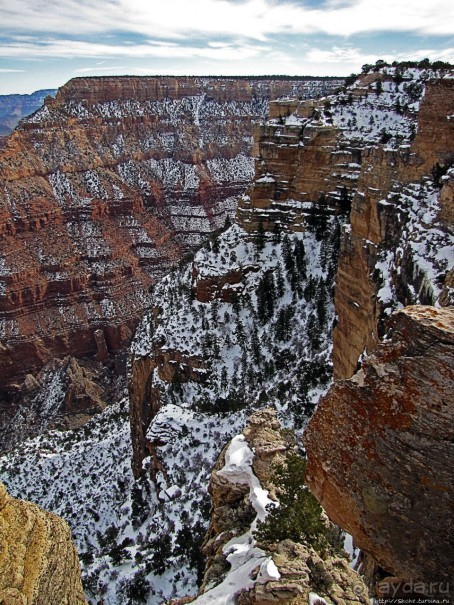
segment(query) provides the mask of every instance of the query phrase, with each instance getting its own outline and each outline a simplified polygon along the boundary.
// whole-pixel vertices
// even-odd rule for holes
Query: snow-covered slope
[[[380,285],[378,296],[387,315],[397,309],[410,304],[427,304],[438,305],[445,286],[447,302],[454,303],[454,295],[452,287],[446,287],[444,277],[454,266],[454,234],[439,217],[440,209],[440,188],[429,178],[419,183],[410,183],[397,192],[392,192],[380,202],[384,209],[393,212],[398,216],[401,227],[398,244],[392,248],[379,247],[378,260],[375,266],[376,277]],[[445,180],[454,177],[452,168]]]
[[[209,367],[199,370],[205,377],[200,381],[180,381],[177,367],[171,384],[161,381],[158,368],[154,372],[153,385],[162,390],[161,403],[173,403],[216,414],[225,414],[239,408],[267,403],[276,405],[288,422],[301,426],[320,393],[320,382],[325,385],[330,377],[330,332],[333,319],[332,290],[339,240],[339,218],[326,215],[326,232],[322,238],[315,231],[286,235],[265,234],[261,244],[235,224],[217,240],[197,253],[192,264],[181,271],[170,273],[155,289],[152,306],[160,310],[159,316],[153,310],[144,317],[132,346],[134,356],[154,355],[157,347],[162,351],[178,351],[186,356],[209,359]],[[230,291],[231,302],[222,301],[222,295],[209,302],[199,302],[191,292],[198,289],[198,282],[224,276],[238,273],[243,277],[237,284],[223,286]]]
[[[271,235],[266,235],[262,250],[242,229],[234,225],[220,237],[216,244],[198,251],[193,262],[202,276],[243,268],[245,273],[234,304],[216,300],[206,304],[190,298],[192,264],[170,274],[154,289],[153,304],[163,309],[158,323],[152,324],[151,314],[144,318],[133,345],[134,355],[148,355],[153,340],[165,338],[167,346],[211,359],[205,382],[169,383],[155,377],[156,386],[162,390],[161,408],[148,429],[147,438],[157,445],[155,460],[146,459],[144,477],[135,483],[131,470],[131,444],[126,400],[110,408],[79,430],[67,433],[52,432],[25,444],[0,460],[0,474],[12,494],[33,500],[63,516],[71,524],[82,559],[87,596],[109,604],[140,603],[157,604],[168,598],[197,591],[197,574],[203,566],[199,549],[208,520],[209,500],[206,490],[211,469],[223,445],[244,426],[248,412],[266,402],[276,404],[286,425],[302,425],[330,379],[330,331],[333,319],[332,280],[335,270],[339,219],[327,216],[329,238],[318,241],[315,232],[300,233],[273,243]]]

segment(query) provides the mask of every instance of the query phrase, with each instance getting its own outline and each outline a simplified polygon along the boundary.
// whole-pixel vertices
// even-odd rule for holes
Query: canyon
[[[372,595],[377,581],[397,573],[401,582],[412,578],[427,582],[445,562],[448,487],[452,477],[446,459],[452,398],[453,210],[452,125],[454,80],[450,71],[383,66],[367,70],[349,86],[320,100],[288,98],[269,103],[269,120],[254,127],[254,178],[246,192],[246,178],[237,189],[238,207],[220,211],[217,229],[229,213],[233,224],[209,239],[186,262],[171,267],[170,256],[159,266],[148,263],[146,287],[153,286],[132,342],[128,362],[128,392],[83,425],[65,432],[43,430],[0,458],[0,475],[11,493],[34,500],[65,518],[71,526],[80,556],[87,601],[112,604],[161,603],[186,595],[203,603],[237,575],[249,569],[224,597],[247,603],[289,602],[366,603],[368,598],[365,583],[351,570],[344,555],[325,560],[305,544],[280,542],[255,560],[240,557],[241,552],[257,554],[255,541],[245,537],[258,512],[251,487],[256,481],[275,499],[271,466],[303,435],[309,454],[307,481],[333,521],[351,533],[369,566],[382,576],[365,578]],[[68,408],[76,406],[86,383],[91,405],[105,398],[91,383],[99,382],[85,362],[66,359],[38,379],[44,385],[59,384]],[[67,85],[76,127],[95,118],[83,114],[83,99],[95,100],[94,80],[81,78]],[[106,327],[93,323],[100,331],[90,353],[102,357],[116,349]],[[183,232],[166,240],[179,248],[174,259],[202,242],[198,228],[196,240],[185,241]],[[108,98],[110,124],[118,124],[116,99],[124,82],[114,80]],[[60,94],[44,108],[38,124],[58,110]],[[137,103],[147,103],[147,91],[130,81]],[[435,497],[440,503],[439,514],[424,518],[424,512]],[[42,395],[29,405],[32,414],[50,397]],[[63,186],[66,203],[70,206],[74,190]],[[29,390],[39,389],[30,374],[26,379]],[[407,546],[417,554],[409,561],[404,552]],[[71,171],[67,179],[75,186],[78,177]],[[198,187],[186,194],[203,197]],[[242,453],[241,463],[234,457],[237,446]],[[209,483],[214,506],[210,517]],[[416,536],[423,521],[423,537]],[[24,161],[24,174],[32,168]]]
[[[22,118],[26,117],[40,108],[43,104],[46,97],[55,95],[56,90],[52,89],[47,89],[34,92],[30,94],[18,94],[0,95],[0,149],[6,141],[7,137],[16,126]]]
[[[20,386],[28,374],[36,374],[47,362],[67,356],[100,358],[120,353],[129,342],[149,299],[149,288],[176,263],[196,248],[234,212],[236,197],[243,192],[253,176],[252,133],[254,123],[266,117],[269,100],[294,94],[304,98],[331,92],[341,81],[334,79],[254,78],[122,78],[76,78],[61,88],[54,97],[46,97],[44,106],[20,123],[0,153],[0,339],[0,389],[7,398],[2,407],[3,414],[10,417],[22,395]]]

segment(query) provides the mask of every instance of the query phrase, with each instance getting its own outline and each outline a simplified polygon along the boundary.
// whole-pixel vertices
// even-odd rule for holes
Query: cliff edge
[[[454,308],[437,308],[426,306],[410,306],[396,313],[391,319],[391,336],[378,346],[374,354],[365,360],[361,369],[350,379],[336,382],[322,400],[304,435],[308,457],[307,480],[309,486],[331,519],[352,535],[357,546],[370,555],[383,569],[407,582],[417,582],[425,586],[424,592],[432,596],[445,590],[452,558],[453,540],[450,506],[453,495],[452,459],[454,415],[453,399],[454,385]]]

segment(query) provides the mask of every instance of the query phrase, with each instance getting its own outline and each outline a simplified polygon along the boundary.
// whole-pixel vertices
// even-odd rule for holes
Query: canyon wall
[[[446,71],[442,74],[420,70],[403,71],[402,79],[396,77],[395,67],[362,75],[352,86],[336,96],[318,101],[278,101],[271,104],[270,120],[256,130],[256,158],[254,184],[240,200],[237,212],[238,223],[252,234],[260,227],[267,231],[304,230],[308,224],[317,225],[320,238],[325,237],[324,214],[350,211],[349,224],[343,230],[335,294],[338,322],[334,331],[333,361],[335,378],[344,378],[353,375],[362,353],[373,351],[383,333],[383,319],[395,308],[417,302],[424,304],[452,304],[454,300],[452,288],[452,235],[454,202],[452,165],[454,158],[453,141],[454,81]]]
[[[383,333],[381,325],[383,316],[399,306],[419,302],[423,304],[452,303],[452,297],[442,298],[442,289],[449,286],[448,270],[452,268],[452,259],[449,254],[452,238],[454,201],[451,171],[432,191],[420,180],[431,176],[435,165],[450,166],[453,160],[454,122],[449,118],[454,109],[454,80],[446,79],[427,84],[418,115],[416,136],[410,145],[400,146],[397,150],[388,148],[372,149],[363,157],[357,190],[353,197],[350,219],[351,227],[343,233],[338,273],[336,281],[336,310],[340,320],[333,334],[333,353],[334,373],[336,378],[348,378],[355,372],[360,354],[373,351]],[[444,265],[436,263],[432,244],[439,247],[448,246]],[[430,258],[435,268],[424,281],[423,274]],[[436,228],[438,236],[429,232]],[[385,286],[391,291],[385,294]]]
[[[86,605],[81,582],[80,565],[67,523],[55,515],[43,510],[35,504],[12,498],[7,492],[4,486],[0,481],[0,542],[1,546],[0,569],[0,603],[8,605]]]
[[[186,311],[189,318],[199,302],[209,310],[214,300],[218,308],[238,303],[255,274],[259,275],[263,265],[257,248],[269,246],[268,253],[279,257],[283,235],[315,237],[316,243],[308,241],[314,261],[320,252],[321,266],[315,270],[313,279],[322,277],[331,289],[334,284],[337,319],[332,357],[335,378],[349,376],[355,371],[361,354],[373,351],[384,331],[384,320],[395,308],[412,303],[452,305],[452,243],[453,171],[450,167],[450,135],[453,122],[449,118],[454,108],[454,81],[447,73],[407,70],[397,80],[395,68],[362,75],[354,84],[334,96],[319,100],[282,99],[270,103],[270,120],[255,129],[255,174],[253,184],[239,200],[235,223],[242,240],[255,248],[254,258],[238,259],[233,235],[220,240],[221,247],[229,240],[226,252],[220,251],[221,262],[214,252],[199,254],[191,265],[191,276],[178,286],[178,293],[165,303],[178,307],[187,295],[192,301]],[[160,406],[161,394],[175,381],[179,384],[211,382],[210,352],[197,343],[196,354],[188,355],[182,337],[174,338],[185,319],[175,326],[160,302],[149,312],[147,333],[140,336],[145,345],[133,350],[130,393],[135,475],[139,476],[146,453],[146,430]],[[316,308],[329,305],[329,297],[319,300],[321,292],[313,283],[305,299]],[[317,334],[317,328],[300,319],[301,340]],[[338,267],[337,246],[339,221],[343,223]],[[437,180],[431,171],[437,164],[445,175]],[[274,329],[260,336],[264,342]],[[328,271],[325,261],[334,258]],[[197,312],[193,321],[197,325],[200,318]]]
[[[444,151],[420,160],[414,145],[437,150],[439,141],[419,130],[424,103],[439,97],[446,100],[450,82],[428,83],[426,77],[443,80],[444,75],[409,70],[398,83],[392,73],[375,72],[360,78],[351,88],[319,102],[284,99],[271,105],[271,118],[263,128],[263,153],[257,145],[255,184],[240,201],[237,223],[198,250],[192,262],[170,272],[154,287],[150,305],[138,328],[131,351],[129,411],[125,401],[108,408],[80,430],[65,434],[53,431],[0,458],[2,475],[12,493],[23,493],[71,520],[82,556],[88,597],[114,605],[126,604],[125,589],[149,591],[164,601],[197,590],[198,545],[207,523],[206,486],[221,445],[244,428],[247,416],[266,404],[275,406],[290,425],[302,429],[331,378],[331,332],[334,319],[333,286],[336,273],[340,223],[344,223],[341,254],[351,265],[354,278],[350,290],[340,269],[337,279],[342,291],[337,300],[343,354],[334,364],[338,374],[353,372],[367,340],[374,338],[370,351],[385,331],[383,320],[396,307],[410,301],[451,304],[453,290],[451,221],[454,172]],[[250,536],[226,553],[217,547],[237,520],[228,503],[240,512],[240,522],[251,521],[255,513],[247,483],[253,474],[272,493],[268,452],[282,454],[286,433],[272,437],[277,426],[272,415],[258,413],[240,439],[252,445],[247,481],[226,480],[234,455],[225,449],[212,482],[215,510],[206,551],[213,565],[199,599],[209,599],[210,578],[221,581],[229,560],[237,564],[243,546],[250,552]],[[283,598],[307,604],[311,573],[315,589],[334,602],[368,601],[362,581],[360,595],[352,594],[353,576],[346,559],[327,568],[307,547],[286,543],[250,566],[256,585],[246,587],[241,597],[244,603],[264,603]],[[368,434],[353,435],[344,449],[355,462],[365,450],[364,473],[372,482],[376,457],[388,445],[388,433],[410,426],[415,413],[403,387],[413,396],[418,381],[412,376],[396,384],[396,400],[386,396],[383,405],[354,411],[360,426],[364,416],[373,421]],[[392,499],[401,487],[386,484],[386,492],[366,488],[355,503],[361,512],[362,501],[380,523],[386,521],[385,505],[404,522],[417,498]],[[70,85],[69,92],[75,125],[91,121],[83,112],[77,86]],[[378,189],[386,166],[390,189],[374,205],[361,199]],[[61,380],[91,380],[90,374],[64,362]],[[409,443],[426,447],[425,422],[420,413]],[[427,417],[444,424],[443,389],[435,384],[437,407]],[[102,359],[112,346],[102,326],[96,339],[97,358]],[[334,412],[323,434],[327,456],[339,420]],[[419,336],[413,344],[430,353],[447,342]],[[427,482],[420,448],[418,476],[436,504],[435,486]],[[396,364],[411,362],[411,330],[402,337],[404,357]],[[408,180],[394,181],[395,161],[408,170]],[[371,373],[379,389],[384,370],[380,364]],[[378,541],[383,558],[386,550],[367,525],[368,543]],[[354,319],[340,326],[344,314],[342,300]],[[96,111],[118,111],[114,100]],[[408,487],[403,469],[396,469],[396,478]],[[93,95],[92,80],[86,80],[84,95]],[[440,359],[440,369],[448,380],[450,369]],[[434,438],[433,447],[442,462],[444,454]],[[109,122],[113,128],[123,119],[119,112]],[[432,173],[431,162],[440,163],[438,179]],[[59,106],[49,101],[42,118]],[[358,248],[350,244],[352,232],[358,233]],[[117,167],[115,186],[124,188]],[[386,233],[386,247],[374,243]],[[329,466],[317,471],[329,480]],[[150,264],[146,270],[151,284],[154,274]],[[128,83],[140,98],[139,84]],[[439,334],[440,326],[430,327],[431,334]],[[129,467],[132,446],[134,476]],[[140,162],[140,178],[144,180],[145,169]],[[347,224],[351,204],[353,225]],[[24,380],[33,391],[33,378]],[[355,344],[350,358],[349,339]],[[393,482],[390,469],[385,481]]]
[[[148,287],[184,255],[194,249],[212,232],[222,226],[228,213],[234,212],[237,196],[244,191],[252,175],[252,124],[266,117],[269,99],[285,95],[309,96],[322,94],[339,84],[338,80],[259,79],[237,78],[76,78],[61,88],[54,99],[48,96],[43,107],[21,123],[0,153],[0,390],[54,358],[69,354],[83,356],[106,350],[116,352],[128,341],[148,301]]]
[[[307,482],[331,519],[354,537],[355,544],[369,554],[388,574],[401,579],[401,583],[412,581],[413,586],[419,582],[422,593],[435,598],[448,588],[453,547],[453,540],[450,508],[453,496],[452,449],[454,412],[453,408],[454,378],[454,309],[428,306],[411,306],[391,316],[391,335],[364,362],[361,369],[350,379],[337,381],[322,400],[304,435],[304,441],[308,457]]]
[[[41,107],[46,97],[56,93],[55,89],[38,90],[30,94],[18,94],[0,95],[0,149],[6,141],[6,137],[17,125],[21,119],[34,112]]]

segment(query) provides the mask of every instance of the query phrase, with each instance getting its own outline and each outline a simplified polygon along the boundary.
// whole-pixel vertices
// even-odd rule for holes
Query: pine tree
[[[219,359],[220,355],[220,348],[218,340],[216,336],[213,339],[212,352],[213,350],[213,356],[215,359]]]
[[[182,389],[181,380],[178,371],[175,371],[173,376],[172,379],[170,389],[171,393],[175,393],[177,395],[181,395],[182,393]]]
[[[221,371],[220,382],[221,389],[224,391],[227,389],[228,382],[228,378],[227,369],[224,365]]]
[[[236,291],[233,291],[231,297],[232,308],[237,315],[240,313],[241,308],[241,304],[240,299]]]
[[[276,274],[276,291],[279,298],[282,298],[285,292],[285,282],[282,270],[282,266],[280,263],[277,265]]]
[[[291,242],[288,234],[285,234],[282,243],[282,252],[284,261],[284,265],[287,271],[287,272],[291,272],[294,267],[294,261],[292,251]]]
[[[255,236],[255,244],[257,256],[264,249],[265,245],[265,232],[264,228],[263,219],[261,216],[259,219],[257,230]]]
[[[300,276],[300,278],[305,278],[306,274],[306,260],[305,256],[306,256],[304,243],[302,239],[294,238],[294,254],[296,269]]]
[[[273,276],[272,270],[267,270],[261,278],[257,287],[256,296],[257,294],[257,311],[258,317],[262,324],[265,324],[273,315],[276,297],[274,277]]]
[[[211,241],[211,250],[214,254],[218,254],[219,252],[219,241],[217,237],[215,235]]]
[[[254,322],[252,329],[251,340],[251,352],[253,361],[258,365],[261,361],[262,355],[261,347],[257,331],[258,333],[257,327]]]
[[[312,277],[309,277],[308,281],[304,290],[304,297],[307,302],[311,302],[314,298],[316,290],[316,283],[315,279],[311,276]]]
[[[282,232],[281,225],[279,222],[275,222],[273,228],[273,240],[272,240],[274,244],[279,244],[281,241],[281,236]]]
[[[242,347],[244,346],[246,337],[245,334],[244,327],[240,318],[238,318],[236,328],[236,336],[238,344]]]
[[[275,335],[277,340],[282,341],[286,341],[291,337],[292,319],[294,315],[294,307],[289,305],[280,310],[277,318],[275,330]]]
[[[279,506],[267,505],[268,515],[264,522],[259,522],[254,537],[260,543],[271,544],[289,539],[295,542],[301,542],[309,544],[316,550],[321,553],[325,552],[328,545],[327,535],[328,529],[322,518],[322,508],[304,483],[306,467],[306,461],[296,453],[292,452],[287,454],[284,464],[275,466],[272,480],[278,494]]]

